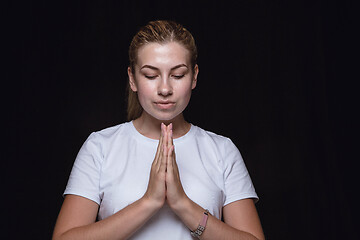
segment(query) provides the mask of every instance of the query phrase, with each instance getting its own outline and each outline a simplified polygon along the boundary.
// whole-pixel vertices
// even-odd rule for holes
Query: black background
[[[90,133],[126,121],[125,89],[128,45],[139,27],[154,19],[169,19],[179,21],[192,32],[198,45],[200,71],[197,85],[185,114],[188,121],[205,129],[231,138],[241,151],[260,198],[257,206],[267,239],[354,239],[358,238],[357,161],[355,131],[357,107],[356,90],[358,60],[354,4],[346,1],[280,1],[240,0],[236,1],[83,1],[12,1],[3,8],[3,33],[5,60],[2,92],[4,143],[2,175],[5,217],[5,239],[49,239],[63,200],[62,196],[73,162],[80,147]]]

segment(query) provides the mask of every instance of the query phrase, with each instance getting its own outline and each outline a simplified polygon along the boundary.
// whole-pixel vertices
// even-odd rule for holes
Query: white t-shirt
[[[113,214],[139,199],[143,196],[147,189],[151,165],[154,159],[158,144],[158,140],[148,138],[138,132],[132,122],[126,122],[91,134],[82,146],[74,163],[64,195],[69,194],[78,195],[89,199],[99,204],[98,219],[103,219]],[[190,130],[183,136],[174,140],[175,151],[181,182],[185,192],[190,199],[205,209],[209,210],[212,215],[221,220],[222,208],[229,203],[246,198],[258,198],[247,170],[239,151],[229,138],[224,137],[191,125]],[[132,235],[131,239],[192,239],[189,230],[172,211],[166,203],[142,228]]]

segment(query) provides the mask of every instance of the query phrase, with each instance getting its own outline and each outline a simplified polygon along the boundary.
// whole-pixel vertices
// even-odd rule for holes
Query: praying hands
[[[188,198],[183,189],[180,179],[178,167],[176,161],[175,151],[173,141],[173,132],[171,123],[167,126],[162,123],[161,126],[161,134],[157,150],[151,169],[149,182],[147,190],[144,197],[151,201],[157,208],[161,208],[165,202],[172,208],[176,207]]]

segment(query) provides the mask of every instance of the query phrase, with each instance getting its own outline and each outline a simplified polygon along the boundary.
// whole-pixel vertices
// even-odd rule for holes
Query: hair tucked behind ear
[[[158,20],[156,21],[152,21],[150,22],[139,30],[132,40],[129,49],[129,66],[134,76],[134,80],[136,81],[135,76],[135,67],[137,60],[138,55],[137,54],[139,49],[146,44],[154,42],[159,43],[176,42],[183,45],[190,53],[192,69],[195,67],[197,58],[197,50],[194,39],[190,32],[181,25],[175,22],[166,20]],[[128,121],[134,120],[141,116],[143,109],[140,104],[138,98],[137,93],[132,91],[128,82],[127,90],[128,94],[128,98],[127,115]]]
[[[143,109],[139,102],[138,98],[137,93],[132,91],[129,84],[127,86],[128,97],[127,114],[127,118],[129,121],[134,120],[140,117],[141,113],[142,113]]]

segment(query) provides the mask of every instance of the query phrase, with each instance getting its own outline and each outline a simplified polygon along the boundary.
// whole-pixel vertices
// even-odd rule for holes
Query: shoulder
[[[230,149],[237,148],[236,147],[230,138],[213,132],[211,131],[205,130],[199,127],[195,126],[196,130],[196,138],[200,141],[204,142],[211,145],[224,154],[230,147]]]
[[[107,152],[112,145],[121,144],[121,142],[125,142],[129,139],[128,138],[132,136],[131,132],[132,130],[131,126],[132,122],[126,122],[100,130],[92,132],[88,137],[84,143],[82,148],[87,148],[91,146],[93,149],[95,148],[99,151],[103,153]]]
[[[98,142],[105,143],[110,142],[115,139],[121,137],[125,137],[131,135],[131,122],[126,122],[117,125],[106,128],[101,130],[95,131],[90,134],[88,139],[94,140]]]
[[[126,134],[130,131],[132,122],[126,122],[124,123],[123,123],[113,126],[93,132],[92,134],[97,136],[100,138],[110,138],[120,134]]]
[[[196,137],[197,141],[201,148],[213,156],[215,156],[218,165],[222,171],[226,171],[226,169],[231,169],[234,165],[238,165],[242,168],[245,167],[243,158],[238,148],[229,137],[223,136],[213,132],[202,129],[197,126]]]

